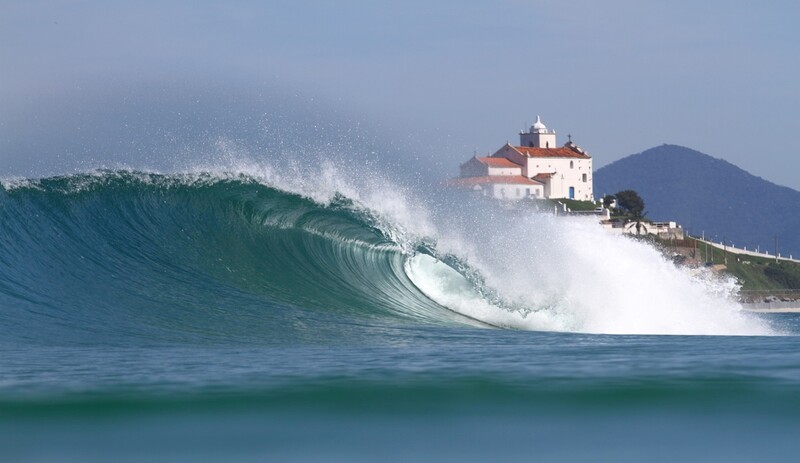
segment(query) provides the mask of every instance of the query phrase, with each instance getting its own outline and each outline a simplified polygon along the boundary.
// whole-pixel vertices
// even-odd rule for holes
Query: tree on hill
[[[617,203],[617,207],[620,212],[628,218],[631,222],[635,222],[637,235],[641,233],[642,223],[646,214],[644,210],[644,202],[638,193],[633,190],[625,190],[617,192],[615,196]]]
[[[643,215],[644,209],[644,202],[637,192],[633,190],[625,190],[618,192],[614,195],[617,200],[617,207],[627,215],[634,216],[639,215],[639,216]]]

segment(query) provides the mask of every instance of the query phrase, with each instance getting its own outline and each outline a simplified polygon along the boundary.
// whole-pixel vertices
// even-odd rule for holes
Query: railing
[[[722,243],[717,243],[697,237],[691,237],[701,243],[706,244],[718,249],[737,255],[750,256],[771,259],[776,259],[776,256],[768,253],[768,252],[763,253],[745,249],[738,248]],[[792,255],[788,257],[781,256],[779,252],[777,260],[800,263],[800,259],[794,259]]]

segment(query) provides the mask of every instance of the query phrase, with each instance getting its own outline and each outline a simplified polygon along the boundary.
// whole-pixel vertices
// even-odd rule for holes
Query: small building
[[[618,221],[608,220],[601,221],[601,224],[606,230],[636,235],[655,235],[661,239],[683,240],[686,237],[682,226],[673,221],[663,222],[648,222],[644,221],[640,222],[638,229],[635,221],[624,222]]]
[[[494,198],[507,199],[521,199],[525,197],[544,198],[544,184],[537,181],[520,175],[512,176],[487,176],[477,176],[465,177],[454,179],[449,182],[450,185],[473,190]]]
[[[592,159],[587,152],[576,145],[570,140],[561,147],[557,147],[556,132],[548,129],[537,115],[537,120],[528,131],[521,131],[519,147],[507,143],[490,156],[484,157],[475,156],[460,166],[460,177],[448,181],[449,185],[478,191],[485,195],[503,199],[520,199],[528,197],[551,199],[560,199],[593,200],[592,175]]]

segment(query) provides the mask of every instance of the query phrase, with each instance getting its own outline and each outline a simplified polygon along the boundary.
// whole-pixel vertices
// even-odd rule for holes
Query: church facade
[[[526,198],[593,200],[592,176],[593,172],[591,155],[569,140],[565,145],[557,147],[556,132],[547,128],[537,115],[537,120],[528,131],[521,130],[519,147],[507,143],[490,156],[484,157],[475,156],[460,166],[460,177],[447,182],[452,186],[474,190],[495,198],[512,200]]]

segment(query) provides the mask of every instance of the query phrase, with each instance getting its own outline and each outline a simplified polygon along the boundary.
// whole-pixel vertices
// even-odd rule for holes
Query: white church
[[[592,177],[592,158],[582,149],[569,140],[563,147],[557,147],[556,132],[547,128],[538,115],[536,121],[527,131],[520,131],[520,146],[514,146],[508,143],[486,158],[475,156],[460,166],[460,177],[449,181],[448,185],[478,191],[485,195],[503,199],[520,199],[525,198],[593,200]]]

